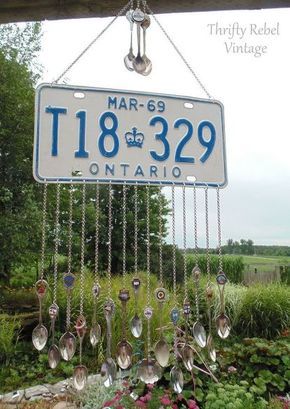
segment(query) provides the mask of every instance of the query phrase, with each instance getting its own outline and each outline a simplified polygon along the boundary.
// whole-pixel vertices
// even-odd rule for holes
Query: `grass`
[[[246,266],[245,271],[250,271],[254,272],[256,268],[258,272],[263,272],[267,273],[274,272],[276,267],[279,266],[290,265],[290,257],[272,256],[249,256],[243,255],[241,256],[245,265]],[[230,255],[232,256],[227,256],[230,257],[236,257],[236,255]]]

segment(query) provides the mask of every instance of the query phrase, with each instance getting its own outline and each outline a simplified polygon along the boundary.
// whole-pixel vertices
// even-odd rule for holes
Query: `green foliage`
[[[244,265],[242,257],[239,256],[235,257],[223,256],[223,270],[227,276],[229,280],[233,283],[241,283],[243,278],[243,273],[245,265]],[[216,274],[219,269],[219,260],[217,255],[210,255],[210,270],[212,274]],[[198,260],[199,266],[203,274],[206,274],[207,270],[207,260],[205,255],[199,255]],[[190,272],[195,265],[195,258],[191,254],[188,258],[188,268]]]
[[[286,341],[270,341],[255,338],[251,339],[246,339],[241,343],[234,344],[230,348],[226,348],[221,351],[221,362],[222,368],[226,368],[229,364],[238,370],[234,375],[224,373],[223,377],[228,381],[233,379],[242,379],[248,382],[250,386],[249,390],[253,394],[269,398],[269,395],[280,394],[289,390],[290,382],[290,344]]]
[[[6,315],[2,314],[4,315],[0,315],[0,362],[4,362],[7,364],[15,352],[19,333],[20,325],[20,321],[15,317]]]
[[[289,287],[277,284],[267,285],[258,285],[251,287],[245,292],[239,314],[238,323],[240,335],[252,337],[256,336],[268,338],[272,338],[278,336],[282,331],[290,326],[290,300]]]
[[[240,384],[212,384],[206,397],[206,400],[204,408],[207,409],[245,409],[243,408],[252,409],[263,409],[267,407],[267,402],[262,399],[256,400],[254,394],[249,391],[249,384],[243,380]]]

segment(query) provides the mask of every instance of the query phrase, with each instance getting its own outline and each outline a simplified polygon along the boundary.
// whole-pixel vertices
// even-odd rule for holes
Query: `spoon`
[[[135,313],[132,319],[131,318],[131,323],[130,327],[132,335],[136,338],[140,337],[142,333],[142,327],[143,327],[142,323],[142,319],[139,317],[137,309],[138,309],[138,296],[141,283],[139,279],[135,277],[132,281],[132,286],[134,291],[135,307]]]
[[[199,318],[199,301],[198,299],[199,281],[201,273],[199,268],[197,265],[193,268],[192,275],[193,273],[193,278],[195,282],[195,290],[196,312],[196,321],[193,325],[192,332],[196,342],[203,349],[206,345],[206,333],[204,328],[202,324],[200,323]]]
[[[71,298],[71,292],[74,286],[75,280],[75,276],[70,273],[66,273],[63,278],[63,282],[65,287],[67,291],[67,314],[66,331],[60,339],[59,344],[59,348],[61,356],[65,361],[71,360],[75,353],[76,349],[76,339],[73,333],[69,331],[70,326]]]
[[[146,56],[146,31],[148,27],[149,27],[151,23],[150,18],[148,15],[145,15],[145,19],[144,20],[141,24],[141,26],[143,30],[143,54],[142,58],[145,63],[146,67],[146,68],[142,73],[142,75],[146,76],[150,74],[152,70],[152,63],[150,59]]]
[[[140,379],[143,382],[147,384],[152,384],[156,382],[161,378],[162,374],[162,370],[160,366],[155,360],[150,357],[143,359],[141,363],[138,368],[137,375]]]
[[[37,326],[33,329],[32,336],[32,342],[35,348],[39,351],[41,351],[45,346],[47,342],[48,337],[48,333],[47,328],[43,325],[42,316],[42,301],[45,296],[47,292],[48,287],[48,283],[44,280],[42,279],[38,281],[37,281],[35,285],[36,294],[37,294],[39,301],[39,322]]]
[[[183,306],[183,310],[185,318],[185,342],[183,347],[181,350],[181,357],[183,361],[185,368],[190,371],[193,369],[194,358],[194,354],[193,350],[189,344],[188,341],[188,321],[190,313],[190,306],[189,302],[185,300]]]
[[[179,394],[182,392],[184,384],[184,380],[183,373],[180,367],[176,365],[174,366],[173,366],[170,372],[170,381],[174,391],[175,392]]]
[[[126,310],[126,305],[130,298],[129,291],[125,289],[121,289],[119,293],[119,298],[121,302],[122,306],[122,340],[118,343],[117,348],[117,363],[121,369],[127,369],[131,366],[132,360],[132,355],[133,351],[132,347],[126,338],[126,319],[127,315]]]
[[[209,281],[206,288],[206,296],[208,313],[209,331],[206,345],[207,347],[208,354],[210,358],[213,362],[216,362],[216,352],[212,335],[212,327],[211,306],[211,300],[214,294],[211,281],[210,283]]]
[[[160,327],[160,338],[155,345],[155,346],[154,350],[157,361],[161,367],[166,367],[168,364],[170,353],[169,347],[165,339],[164,339],[162,323],[163,309],[163,302],[159,302],[159,307]],[[158,289],[159,291],[160,293],[160,289]]]
[[[130,71],[134,71],[133,62],[135,56],[133,52],[133,43],[132,45],[133,39],[133,26],[134,22],[133,17],[133,11],[131,8],[126,14],[126,16],[130,24],[130,45],[129,52],[124,58],[124,63],[126,68]]]
[[[60,352],[58,347],[55,343],[55,322],[58,315],[59,307],[54,302],[49,308],[49,314],[51,321],[52,342],[52,344],[49,349],[48,354],[48,362],[51,369],[55,369],[60,361]]]
[[[101,327],[99,323],[97,323],[96,316],[96,310],[97,306],[96,304],[96,300],[100,293],[100,287],[97,283],[96,285],[94,285],[92,290],[93,296],[93,303],[94,301],[93,308],[93,313],[92,326],[90,332],[90,342],[93,347],[94,348],[100,340],[101,338]]]
[[[109,299],[105,302],[104,309],[107,327],[107,344],[106,359],[101,368],[101,375],[103,379],[104,386],[108,387],[111,386],[116,378],[117,368],[115,363],[111,356],[112,331],[111,326],[111,322],[115,309],[115,305],[113,300]]]
[[[226,275],[221,271],[217,276],[216,278],[218,285],[220,296],[220,314],[217,318],[216,321],[217,331],[219,336],[223,339],[227,338],[229,336],[231,328],[231,324],[229,318],[225,313],[224,288],[227,281]]]
[[[138,49],[137,56],[134,58],[133,63],[133,67],[136,72],[142,74],[146,69],[146,64],[142,57],[141,56],[141,45],[140,47],[141,39],[141,23],[144,21],[145,15],[140,9],[136,8],[134,12],[133,13],[133,19],[135,23],[136,21],[137,27],[137,37]]]
[[[88,372],[86,367],[82,364],[82,350],[83,340],[85,336],[87,328],[86,325],[86,319],[81,313],[77,319],[77,321],[75,327],[78,335],[80,347],[79,356],[79,365],[75,367],[73,375],[73,383],[76,389],[79,391],[83,390],[85,388],[87,381]]]

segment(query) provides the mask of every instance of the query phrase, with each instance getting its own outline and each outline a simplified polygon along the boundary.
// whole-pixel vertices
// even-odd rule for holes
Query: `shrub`
[[[277,284],[272,284],[267,286],[263,285],[257,285],[249,288],[245,293],[242,301],[242,305],[240,310],[237,324],[240,335],[243,336],[253,337],[257,336],[270,339],[281,334],[281,332],[290,326],[290,300],[289,287]]]
[[[227,276],[229,280],[233,283],[241,283],[243,279],[243,273],[245,266],[244,262],[242,257],[238,256],[223,256],[223,270]],[[217,274],[219,267],[219,259],[217,255],[210,255],[210,270],[212,274]],[[206,268],[207,264],[207,260],[206,255],[199,255],[198,260],[199,266],[203,274],[206,274],[207,269]],[[188,268],[190,272],[195,265],[195,257],[189,254],[188,259]]]
[[[271,395],[275,395],[283,393],[289,390],[290,382],[290,344],[286,341],[271,341],[254,338],[252,339],[246,339],[241,343],[234,344],[229,348],[225,348],[221,351],[221,356],[220,361],[224,380],[227,382],[234,380],[241,379],[248,381],[250,385],[250,392],[267,398]],[[227,369],[230,365],[236,370],[234,374],[227,373]]]
[[[10,317],[4,314],[0,316],[0,361],[7,363],[14,354],[18,338],[20,326],[20,321],[14,316]]]

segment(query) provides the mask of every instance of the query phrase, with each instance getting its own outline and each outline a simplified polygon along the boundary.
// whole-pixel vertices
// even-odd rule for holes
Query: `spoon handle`
[[[107,318],[106,316],[107,326],[107,350],[106,352],[107,358],[111,358],[111,343],[112,339],[111,326],[111,318],[109,315]]]
[[[140,51],[141,46],[140,44],[141,38],[140,33],[141,35],[140,31],[141,33],[140,23],[137,23],[137,34],[138,50],[138,54],[136,54],[140,57],[141,53],[141,49]]]
[[[43,298],[39,297],[39,324],[41,325],[43,323],[42,314],[42,299]]]

